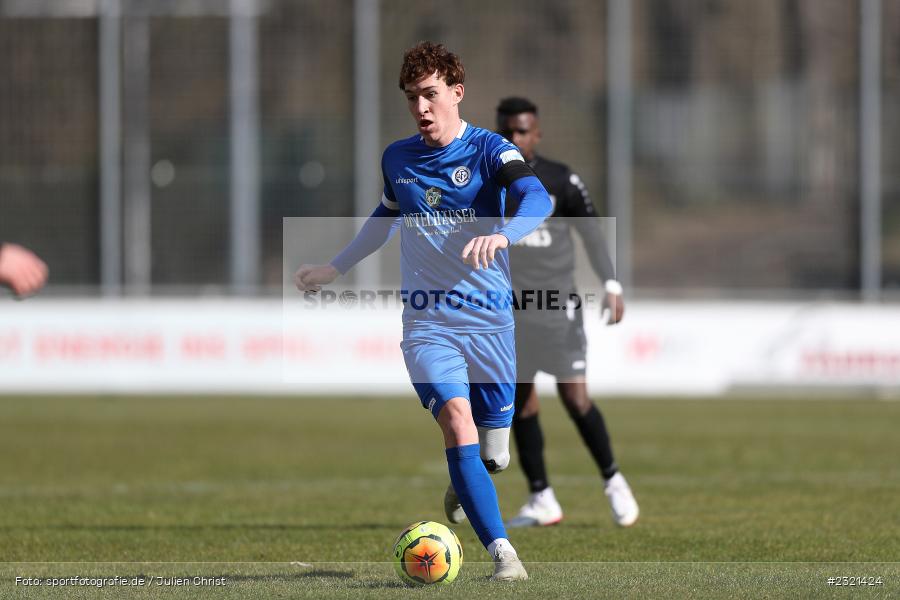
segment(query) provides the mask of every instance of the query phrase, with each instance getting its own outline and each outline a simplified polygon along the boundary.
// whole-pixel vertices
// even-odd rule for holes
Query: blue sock
[[[480,448],[478,443],[446,449],[446,453],[451,482],[463,508],[482,544],[486,547],[497,538],[507,538],[501,516],[494,484],[479,456]]]

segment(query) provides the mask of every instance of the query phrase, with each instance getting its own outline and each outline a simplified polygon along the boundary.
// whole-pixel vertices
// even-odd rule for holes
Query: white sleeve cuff
[[[619,281],[611,279],[605,282],[605,291],[610,294],[621,296],[623,293],[623,287]]]
[[[399,202],[391,200],[383,193],[382,195],[381,202],[386,208],[393,210],[399,210],[400,208]]]

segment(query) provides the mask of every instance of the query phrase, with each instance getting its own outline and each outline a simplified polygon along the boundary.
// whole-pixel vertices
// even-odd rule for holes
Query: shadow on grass
[[[360,575],[351,571],[327,569],[316,569],[290,574],[280,573],[276,574],[242,575],[232,575],[224,574],[220,577],[225,577],[230,582],[296,582],[313,579],[355,580],[344,584],[347,589],[405,589],[410,587],[398,580],[371,580],[367,581],[359,579]]]
[[[333,524],[323,523],[301,524],[276,524],[272,523],[252,524],[179,524],[159,525],[125,524],[118,525],[106,524],[87,525],[79,524],[61,524],[0,526],[0,531],[4,532],[27,531],[192,531],[215,530],[263,530],[286,531],[322,531],[345,530],[349,531],[370,530],[399,530],[403,525],[386,525],[382,523],[352,523],[342,522]]]
[[[356,576],[350,571],[342,571],[326,569],[318,569],[296,573],[291,573],[257,574],[253,575],[231,574],[223,574],[219,576],[225,578],[230,582],[260,582],[264,581],[275,582],[294,582],[313,578],[334,579],[350,579]]]
[[[370,581],[366,582],[360,581],[351,583],[346,586],[350,589],[414,589],[398,580],[399,581]]]

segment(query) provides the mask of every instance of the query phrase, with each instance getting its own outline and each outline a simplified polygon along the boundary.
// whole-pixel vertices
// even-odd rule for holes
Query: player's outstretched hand
[[[336,268],[330,264],[322,265],[308,265],[304,264],[296,272],[293,279],[298,290],[303,291],[319,291],[322,285],[331,283],[339,274]]]
[[[0,285],[9,286],[17,296],[22,297],[35,293],[43,287],[48,277],[48,267],[39,257],[29,250],[16,244],[4,243],[0,245]]]
[[[509,244],[508,238],[502,234],[493,234],[486,236],[479,236],[474,238],[467,243],[462,252],[461,257],[464,263],[472,266],[477,270],[481,268],[487,269],[493,261],[497,250],[507,248]]]
[[[602,309],[602,314],[608,325],[614,325],[618,323],[623,319],[625,310],[624,303],[622,295],[607,292],[604,298]]]

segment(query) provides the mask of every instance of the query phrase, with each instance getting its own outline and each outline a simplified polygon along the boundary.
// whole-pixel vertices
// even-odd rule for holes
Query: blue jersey
[[[402,293],[405,305],[403,317],[404,328],[435,327],[468,333],[508,331],[513,328],[509,260],[506,250],[498,251],[490,268],[478,270],[462,261],[461,256],[464,247],[473,237],[502,232],[506,191],[499,173],[507,164],[517,161],[525,163],[517,148],[498,134],[463,123],[459,134],[449,145],[437,148],[426,145],[419,135],[392,143],[384,152],[382,162],[384,185],[382,203],[386,208],[400,212]]]

